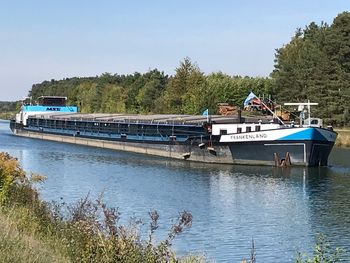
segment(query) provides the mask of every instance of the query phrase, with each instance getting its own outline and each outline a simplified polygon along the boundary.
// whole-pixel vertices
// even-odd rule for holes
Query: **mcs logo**
[[[60,111],[61,109],[57,107],[48,107],[47,106],[46,111]]]

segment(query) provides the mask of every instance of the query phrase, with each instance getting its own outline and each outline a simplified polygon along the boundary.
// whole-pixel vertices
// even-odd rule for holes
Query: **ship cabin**
[[[217,124],[213,125],[212,130],[212,135],[220,135],[235,134],[253,132],[260,132],[258,131],[277,129],[281,127],[281,125],[277,123],[274,122],[264,123],[263,124],[261,120],[260,121],[247,123],[229,124]]]
[[[77,113],[79,109],[75,106],[67,106],[67,97],[55,96],[42,96],[37,99],[37,103],[33,104],[30,99],[28,104],[28,98],[23,100],[21,110],[16,116],[16,123],[22,124],[26,127],[28,118],[37,114],[54,113]]]

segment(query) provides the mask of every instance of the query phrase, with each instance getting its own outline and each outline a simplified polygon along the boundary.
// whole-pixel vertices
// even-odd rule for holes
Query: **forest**
[[[157,69],[150,70],[145,73],[136,73],[125,75],[106,73],[94,77],[68,78],[61,80],[44,81],[33,85],[28,95],[34,98],[44,95],[68,96],[69,104],[79,106],[81,112],[109,112],[144,113],[142,114],[158,113],[201,114],[205,109],[209,109],[210,114],[217,114],[218,103],[227,103],[237,106],[242,106],[244,100],[251,90],[258,96],[268,96],[278,103],[291,102],[304,102],[308,100],[320,103],[314,109],[312,114],[324,119],[325,123],[340,126],[348,126],[350,122],[349,110],[350,106],[350,12],[344,12],[336,16],[331,25],[323,22],[319,24],[312,22],[304,28],[298,28],[290,42],[275,50],[274,68],[269,77],[231,76],[221,72],[215,72],[208,74],[204,74],[196,63],[192,62],[190,58],[186,57],[175,70],[175,74],[170,76]]]

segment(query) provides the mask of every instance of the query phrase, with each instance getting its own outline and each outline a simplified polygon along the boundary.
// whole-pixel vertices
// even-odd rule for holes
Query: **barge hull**
[[[229,145],[232,157],[236,162],[245,163],[247,159],[251,163],[258,163],[276,165],[275,155],[280,161],[285,160],[289,157],[292,165],[313,166],[326,166],[327,164],[328,157],[335,142],[317,141],[304,140],[306,141],[275,141],[271,142],[271,141],[236,143]]]
[[[40,132],[35,132],[22,129],[13,129],[14,135],[30,138],[46,140],[81,145],[90,146],[109,149],[123,151],[152,155],[170,158],[177,159],[201,162],[213,163],[232,164],[232,156],[228,147],[215,147],[217,151],[215,155],[209,152],[205,149],[200,149],[197,145],[196,147],[186,144],[175,143],[175,142],[166,144],[160,143],[133,142],[117,140],[107,140],[83,137],[81,136],[77,136],[53,134]]]
[[[274,157],[276,153],[282,160],[288,152],[290,156],[292,165],[310,166],[323,165],[327,165],[327,160],[334,143],[328,142],[307,141],[299,142],[292,141],[278,142],[260,142],[221,144],[219,145],[214,142],[210,151],[208,147],[200,148],[198,143],[180,142],[154,143],[125,141],[119,140],[107,140],[81,136],[66,135],[32,131],[16,127],[12,127],[14,134],[19,136],[31,138],[67,143],[103,148],[122,151],[132,152],[182,160],[211,163],[226,164],[265,165],[276,165]]]

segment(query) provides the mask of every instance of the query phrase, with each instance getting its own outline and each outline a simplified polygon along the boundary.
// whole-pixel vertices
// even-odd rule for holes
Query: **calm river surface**
[[[143,228],[147,229],[149,209],[156,209],[161,216],[160,227],[157,233],[158,240],[164,238],[173,221],[177,216],[179,211],[186,210],[193,214],[193,227],[178,236],[173,245],[178,254],[193,253],[204,253],[208,258],[217,262],[237,262],[249,256],[252,237],[256,244],[257,262],[293,262],[297,251],[311,252],[317,233],[322,233],[332,242],[333,247],[340,246],[350,251],[350,149],[335,148],[330,159],[330,166],[326,168],[286,168],[212,165],[170,160],[143,155],[17,137],[11,134],[8,122],[0,121],[0,151],[5,151],[18,158],[26,171],[45,175],[49,178],[39,188],[42,197],[46,200],[62,200],[71,203],[89,194],[93,199],[103,192],[104,200],[111,206],[118,207],[122,218],[121,223],[127,223],[130,217],[142,218],[145,223]]]

